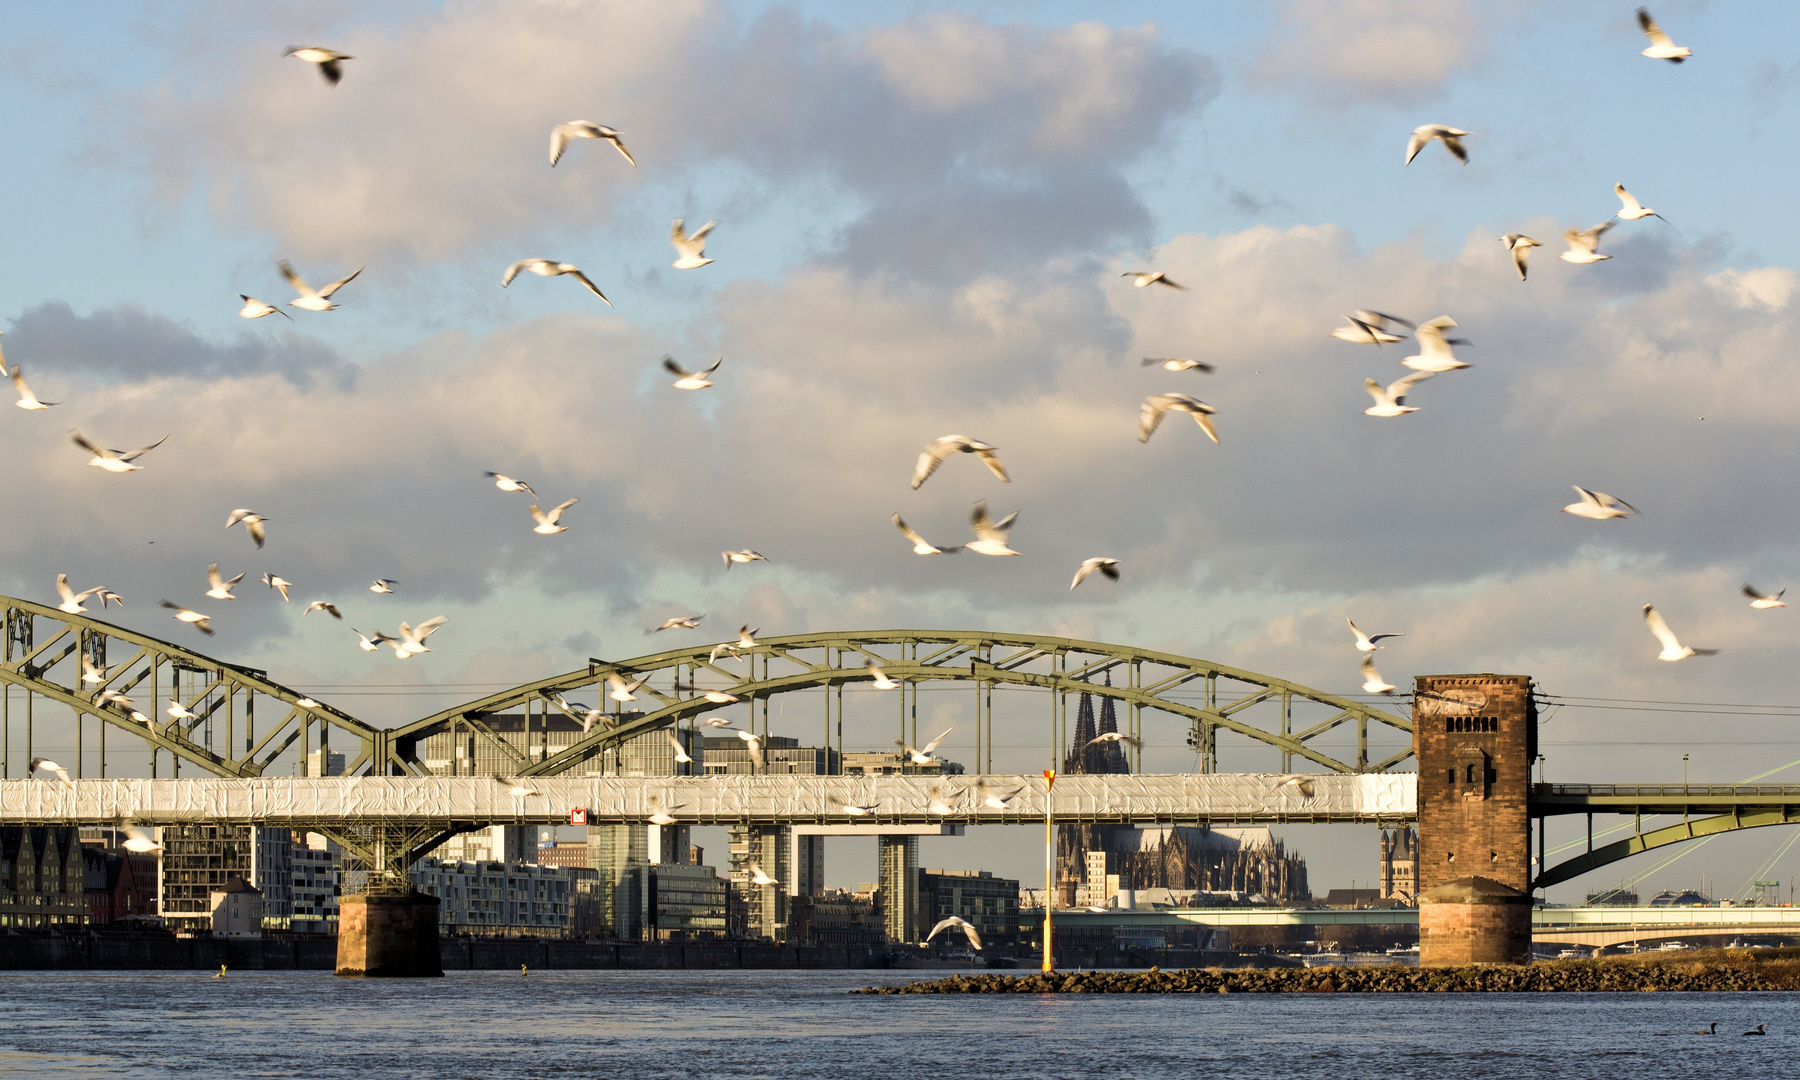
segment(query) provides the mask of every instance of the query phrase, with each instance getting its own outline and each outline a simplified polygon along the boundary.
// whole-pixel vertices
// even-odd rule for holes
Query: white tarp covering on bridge
[[[537,777],[521,782],[534,793],[516,797],[508,792],[513,783],[492,778],[374,777],[75,781],[73,789],[54,779],[0,780],[0,824],[110,823],[125,818],[146,823],[216,822],[294,825],[454,822],[567,823],[573,811],[586,810],[589,823],[647,821],[656,803],[678,821],[689,823],[1011,823],[1043,820],[1046,799],[1041,775],[955,776],[718,776],[700,777]],[[1053,809],[1057,820],[1099,823],[1382,822],[1416,818],[1415,774],[1330,774],[1291,776],[1264,774],[1069,775],[1056,778]],[[990,796],[1007,800],[1005,807],[989,805]]]

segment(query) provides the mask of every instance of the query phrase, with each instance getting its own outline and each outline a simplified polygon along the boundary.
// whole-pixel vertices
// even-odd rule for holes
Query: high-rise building
[[[439,898],[440,929],[444,932],[515,936],[565,936],[569,930],[572,874],[569,869],[493,862],[445,862],[428,857],[416,864],[409,875],[416,889]]]
[[[896,944],[917,942],[922,936],[919,926],[921,917],[918,854],[918,837],[914,835],[880,835],[878,839],[878,878],[877,901],[880,907],[883,931],[888,941]]]

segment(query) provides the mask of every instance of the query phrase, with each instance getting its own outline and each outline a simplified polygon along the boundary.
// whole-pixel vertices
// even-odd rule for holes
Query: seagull
[[[671,629],[697,629],[700,620],[704,618],[704,614],[688,617],[672,617],[664,621],[655,628],[645,631],[646,635]]]
[[[1472,366],[1456,359],[1451,348],[1452,344],[1468,344],[1460,339],[1447,339],[1442,331],[1458,326],[1453,318],[1441,315],[1422,324],[1416,329],[1415,338],[1419,342],[1420,353],[1402,360],[1402,365],[1423,372],[1438,373]]]
[[[1466,166],[1468,159],[1468,154],[1460,139],[1471,134],[1469,132],[1439,124],[1427,124],[1414,129],[1409,139],[1404,162],[1408,165],[1431,140],[1441,140],[1446,150]]]
[[[873,658],[866,658],[864,667],[872,677],[874,688],[880,690],[890,690],[898,688],[902,685],[888,677],[883,667]]]
[[[245,574],[241,573],[228,580],[222,579],[219,569],[219,564],[211,563],[208,569],[208,576],[209,588],[204,595],[211,598],[221,600],[235,600],[232,590],[243,578]]]
[[[116,670],[120,665],[112,665],[108,667],[97,666],[89,656],[83,655],[80,660],[83,671],[81,682],[87,685],[98,685],[105,682],[111,671]]]
[[[489,471],[484,474],[493,479],[495,487],[504,492],[525,492],[536,496],[534,489],[527,483],[496,472]]]
[[[952,915],[937,923],[925,940],[927,944],[941,932],[952,928],[961,930],[973,948],[978,951],[982,949],[982,942],[976,927],[959,916]]]
[[[916,464],[912,487],[916,491],[939,467],[953,453],[974,453],[1002,483],[1010,483],[1009,477],[1003,465],[996,456],[997,447],[960,435],[948,435],[932,441],[922,450]]]
[[[279,307],[245,294],[239,294],[245,305],[238,312],[240,317],[247,319],[257,319],[272,314],[278,314],[292,321],[292,317]]]
[[[317,312],[325,312],[335,309],[337,305],[328,299],[338,290],[361,274],[362,268],[316,291],[303,280],[286,260],[278,262],[278,270],[298,294],[297,298],[288,302],[289,306]]]
[[[399,624],[400,641],[393,643],[397,659],[405,659],[418,654],[432,651],[423,642],[448,621],[446,616],[441,615],[424,621],[415,629],[405,622]]]
[[[330,602],[323,600],[316,600],[309,603],[303,611],[303,617],[315,610],[323,611],[340,621],[343,617],[339,608]]]
[[[1384,681],[1375,667],[1372,652],[1364,654],[1361,664],[1361,669],[1364,680],[1362,688],[1365,693],[1390,695],[1396,690],[1395,686]]]
[[[720,642],[713,647],[708,658],[708,664],[716,664],[722,655],[729,655],[735,660],[741,660],[736,643],[732,642]]]
[[[1400,317],[1372,311],[1358,310],[1352,315],[1343,317],[1352,325],[1334,328],[1329,335],[1337,339],[1354,343],[1386,344],[1404,340],[1405,335],[1398,334],[1389,329],[1390,324],[1415,329],[1415,323]]]
[[[675,756],[674,760],[678,763],[691,763],[693,759],[684,746],[672,728],[665,728],[665,733],[674,749]]]
[[[1181,291],[1190,291],[1185,287],[1168,278],[1164,271],[1148,271],[1146,272],[1127,272],[1120,275],[1134,279],[1133,283],[1136,288],[1145,288],[1152,284],[1160,284]]]
[[[1761,1036],[1766,1035],[1766,1023],[1759,1023],[1754,1030],[1743,1032],[1742,1036]]]
[[[905,744],[904,740],[894,740],[895,744],[901,747],[903,755],[909,759],[911,764],[922,766],[930,765],[936,763],[938,759],[934,756],[935,750],[955,728],[951,727],[930,741],[922,748],[914,748]]]
[[[979,554],[993,556],[1016,556],[1022,554],[1011,549],[1007,543],[1010,530],[1017,517],[1017,511],[996,522],[990,520],[985,499],[974,504],[971,517],[971,526],[978,539],[964,546],[966,550]]]
[[[1652,209],[1645,207],[1623,187],[1622,183],[1615,183],[1615,193],[1622,201],[1622,209],[1614,216],[1620,220],[1635,221],[1645,217],[1654,216],[1667,222],[1661,215]]]
[[[316,700],[306,696],[296,698],[295,705],[301,708],[313,709],[323,707]]]
[[[648,680],[650,676],[646,674],[629,683],[617,673],[607,675],[607,681],[609,686],[608,695],[611,700],[622,703],[629,702],[637,700],[634,692],[643,686]]]
[[[1388,638],[1406,636],[1402,633],[1377,634],[1372,636],[1364,634],[1354,623],[1351,619],[1346,618],[1346,622],[1355,637],[1355,646],[1360,652],[1371,653],[1381,647],[1375,643]]]
[[[846,815],[859,817],[872,815],[876,813],[878,808],[878,802],[865,805],[856,803],[848,800],[843,800],[840,804]]]
[[[768,561],[767,557],[751,549],[742,549],[734,551],[725,551],[721,553],[723,561],[728,571],[735,564],[746,564],[757,561]]]
[[[149,829],[127,822],[121,822],[119,829],[126,837],[121,846],[134,853],[143,854],[162,850],[162,846]]]
[[[610,301],[574,264],[541,258],[533,258],[515,262],[508,267],[503,276],[502,287],[506,287],[523,270],[545,277],[567,275],[572,277],[612,308]]]
[[[395,639],[390,638],[383,633],[378,632],[371,638],[352,628],[359,640],[359,648],[366,652],[378,652],[381,644],[391,642]]]
[[[1014,808],[1014,804],[1024,790],[1023,786],[1008,793],[1002,794],[996,789],[988,786],[985,780],[977,780],[977,790],[985,806],[996,809],[1006,810]]]
[[[395,593],[395,587],[399,583],[391,579],[375,579],[371,586],[369,586],[368,591],[379,594],[391,594]]]
[[[318,65],[321,73],[329,85],[336,86],[343,76],[340,62],[355,58],[326,48],[317,46],[294,46],[289,48],[281,55],[285,58],[290,56]]]
[[[696,693],[709,702],[715,704],[735,704],[743,699],[728,692],[721,690],[702,688],[691,685],[683,685],[678,683],[673,686],[674,690]],[[715,717],[707,720],[708,726],[729,726],[730,722]]]
[[[71,614],[83,614],[87,610],[81,603],[84,599],[103,592],[104,587],[98,587],[77,593],[72,590],[68,583],[67,575],[58,573],[56,583],[56,587],[61,599],[58,610]]]
[[[735,647],[740,650],[753,650],[759,646],[753,634],[760,632],[760,627],[753,630],[743,623],[740,627],[739,638]]]
[[[1593,520],[1604,520],[1639,514],[1635,507],[1606,493],[1588,490],[1577,485],[1572,485],[1582,498],[1578,501],[1562,508],[1562,512]]]
[[[161,606],[175,612],[174,619],[193,625],[205,635],[212,636],[215,632],[210,626],[210,617],[186,608],[165,599],[161,602]]]
[[[724,718],[715,716],[702,719],[706,727],[720,728],[727,728],[735,730],[730,721]]]
[[[1276,782],[1277,790],[1284,788],[1292,788],[1298,791],[1305,802],[1311,803],[1316,795],[1316,786],[1312,778],[1300,775],[1286,776]]]
[[[647,819],[650,824],[665,826],[674,824],[676,819],[670,811],[682,809],[682,804],[671,807],[666,806],[658,796],[652,795],[647,800],[647,805],[650,811]],[[669,732],[671,739],[675,737]]]
[[[87,439],[77,430],[71,428],[70,435],[73,442],[92,455],[89,465],[114,473],[123,473],[140,470],[144,467],[135,463],[136,459],[160,446],[168,436],[148,446],[128,452],[112,449],[101,448]]]
[[[698,390],[710,387],[714,384],[706,378],[717,370],[722,363],[722,357],[706,369],[690,372],[683,368],[669,355],[665,354],[661,362],[666,370],[678,377],[672,385],[674,388],[686,390]]]
[[[519,799],[537,795],[537,790],[531,787],[522,778],[511,782],[508,787],[508,794],[515,799]],[[496,779],[505,785],[508,781]]]
[[[1646,623],[1650,631],[1663,646],[1657,658],[1662,661],[1673,662],[1695,656],[1705,656],[1716,655],[1719,649],[1696,649],[1682,645],[1661,615],[1652,605],[1647,603],[1643,608]]]
[[[762,750],[762,739],[749,731],[734,728],[737,737],[744,742],[755,767],[761,768],[765,767],[765,763]]]
[[[622,142],[621,132],[607,126],[583,120],[577,120],[560,124],[553,128],[550,139],[549,160],[552,167],[556,165],[571,138],[603,139],[609,142],[636,168],[635,160]]]
[[[1526,280],[1528,267],[1529,250],[1534,247],[1542,246],[1539,242],[1521,233],[1509,233],[1498,239],[1507,245],[1522,281]]]
[[[1140,443],[1146,442],[1161,423],[1165,414],[1171,410],[1191,414],[1198,425],[1216,445],[1220,442],[1211,417],[1216,411],[1211,406],[1188,395],[1177,393],[1166,393],[1147,396],[1140,409]]]
[[[1142,745],[1142,740],[1119,732],[1108,732],[1099,735],[1084,745],[1084,749],[1091,746],[1121,743],[1125,744],[1134,749],[1139,749]]]
[[[953,792],[934,786],[928,794],[927,812],[936,815],[948,815],[956,812],[956,808],[948,801]]]
[[[1781,598],[1785,592],[1785,588],[1773,594],[1762,594],[1746,582],[1741,589],[1745,595],[1751,598],[1751,607],[1755,609],[1769,609],[1785,607],[1786,605]]]
[[[1433,376],[1433,372],[1419,371],[1391,383],[1385,390],[1372,378],[1365,378],[1364,389],[1377,401],[1374,406],[1363,411],[1365,415],[1380,417],[1394,417],[1417,411],[1418,407],[1405,405],[1405,401],[1408,394],[1418,383]]]
[[[574,718],[580,723],[584,734],[590,732],[595,721],[607,719],[601,711],[582,704],[568,701],[560,692],[551,691],[547,695],[560,709]]]
[[[759,864],[752,862],[748,867],[752,883],[760,886],[775,885],[780,884],[778,880],[768,875]]]
[[[245,525],[247,531],[259,550],[264,546],[266,536],[264,525],[269,519],[251,510],[240,508],[232,511],[229,516],[225,527],[229,528],[241,522]]]
[[[261,579],[262,583],[273,589],[279,590],[285,603],[290,601],[289,591],[293,583],[272,573],[266,572]]]
[[[135,700],[119,691],[109,689],[100,691],[95,700],[99,706],[114,705],[123,713],[133,720],[148,725],[150,721],[148,716],[137,710]]]
[[[1086,558],[1079,566],[1070,585],[1071,592],[1093,573],[1097,571],[1110,580],[1117,581],[1121,577],[1118,569],[1119,559],[1107,557]]]
[[[897,511],[892,517],[892,521],[898,530],[913,543],[913,553],[920,555],[951,554],[961,550],[960,546],[945,548],[941,548],[933,545],[905,523]]]
[[[550,535],[567,531],[567,527],[558,524],[560,516],[564,511],[578,502],[579,498],[571,498],[551,509],[548,513],[542,512],[537,504],[531,504],[530,514],[537,523],[533,530],[537,534]]]
[[[123,598],[119,594],[103,588],[99,594],[103,609],[110,603],[123,607]]]
[[[1637,11],[1637,16],[1640,27],[1651,42],[1651,46],[1639,54],[1650,58],[1666,60],[1678,64],[1693,55],[1689,47],[1675,45],[1645,8],[1640,7]]]
[[[200,719],[199,715],[193,712],[176,700],[172,699],[168,704],[165,711],[171,718],[177,720],[188,719],[193,720]]]
[[[72,790],[74,786],[66,768],[55,762],[48,759],[38,758],[32,758],[28,764],[28,774],[43,771],[55,775],[61,782]]]
[[[14,405],[18,408],[30,411],[39,411],[63,403],[59,401],[49,402],[40,400],[28,387],[22,375],[22,369],[17,365],[10,367],[10,378],[19,396]],[[4,365],[0,363],[0,370],[4,370]]]
[[[1191,370],[1197,370],[1203,373],[1212,373],[1215,369],[1214,365],[1208,363],[1185,358],[1175,357],[1161,358],[1143,357],[1140,366],[1160,366],[1165,370],[1173,372],[1179,372]]]
[[[693,269],[712,263],[713,259],[704,257],[705,237],[716,225],[717,221],[710,221],[690,234],[684,232],[684,219],[673,220],[670,239],[679,257],[672,265],[676,269]]]
[[[1613,256],[1597,254],[1597,248],[1602,234],[1613,226],[1614,220],[1610,219],[1587,230],[1570,227],[1563,235],[1569,249],[1559,255],[1560,260],[1576,264],[1589,264],[1609,259]]]

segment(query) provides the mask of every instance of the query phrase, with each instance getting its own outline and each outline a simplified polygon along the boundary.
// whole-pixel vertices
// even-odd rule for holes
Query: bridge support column
[[[1476,963],[1516,963],[1528,960],[1531,929],[1528,793],[1530,765],[1536,753],[1536,714],[1529,677],[1484,674],[1417,677],[1414,709],[1414,748],[1418,766],[1419,842],[1417,852],[1422,966]]]
[[[439,948],[439,899],[426,893],[345,895],[339,898],[339,929],[336,974],[340,976],[379,977],[439,977],[443,976]]]

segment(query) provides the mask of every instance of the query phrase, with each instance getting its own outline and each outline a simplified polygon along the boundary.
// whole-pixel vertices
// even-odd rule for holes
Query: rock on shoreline
[[[867,987],[850,993],[875,994],[1040,993],[1296,993],[1319,992],[1382,993],[1451,992],[1695,992],[1800,990],[1800,949],[1711,950],[1681,954],[1679,959],[1658,956],[1549,961],[1520,966],[1477,966],[1423,969],[1403,967],[1328,967],[1304,969],[1213,968],[1176,970],[1062,972],[1013,976],[996,974],[960,975],[897,986]]]

